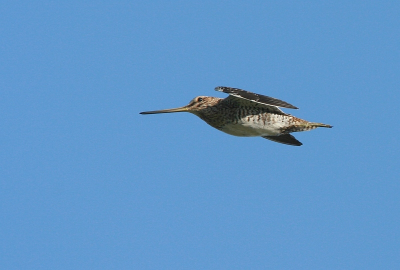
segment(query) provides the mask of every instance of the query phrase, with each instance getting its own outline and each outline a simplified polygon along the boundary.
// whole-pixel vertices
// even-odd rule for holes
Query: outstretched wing
[[[298,109],[298,108],[284,101],[270,97],[254,93],[240,89],[236,88],[226,87],[220,86],[215,88],[216,91],[223,92],[235,97],[247,100],[251,102],[253,102],[270,106],[289,108],[294,109]]]

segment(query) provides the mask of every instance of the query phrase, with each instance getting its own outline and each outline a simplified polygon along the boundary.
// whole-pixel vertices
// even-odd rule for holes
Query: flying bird
[[[326,124],[311,122],[304,120],[283,112],[280,108],[299,109],[285,101],[236,88],[219,86],[214,90],[230,94],[224,99],[215,97],[199,96],[190,101],[188,105],[177,108],[142,112],[139,114],[151,114],[181,112],[188,112],[194,114],[199,117],[211,126],[221,131],[231,135],[245,137],[261,137],[276,142],[289,145],[298,146],[303,144],[289,133],[312,130],[318,127],[332,128],[332,126]]]

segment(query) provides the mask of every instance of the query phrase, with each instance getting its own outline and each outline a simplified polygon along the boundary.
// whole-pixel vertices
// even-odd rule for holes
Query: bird
[[[261,137],[279,143],[295,146],[300,146],[303,144],[289,133],[307,131],[320,127],[331,128],[333,126],[325,124],[307,121],[283,112],[280,108],[298,109],[298,107],[292,105],[282,100],[236,88],[222,86],[218,86],[214,90],[225,93],[230,95],[225,98],[221,98],[205,96],[198,96],[191,100],[188,105],[176,108],[151,111],[139,112],[144,115],[151,114],[182,112],[188,112],[197,116],[211,126],[221,131],[234,136],[247,137]]]

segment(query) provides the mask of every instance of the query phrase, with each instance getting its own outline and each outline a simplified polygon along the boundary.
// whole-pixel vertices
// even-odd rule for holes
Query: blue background
[[[400,175],[398,106],[400,98],[400,1],[40,1],[3,1],[0,10],[0,269],[400,269]],[[212,128],[192,114],[138,115],[143,111],[183,106],[198,95],[227,97],[222,93],[212,91],[218,85],[236,87],[282,99],[301,109],[284,111],[304,119],[334,125],[333,129],[321,129],[294,134],[304,145],[300,147],[291,147],[259,138],[243,138],[230,136]]]

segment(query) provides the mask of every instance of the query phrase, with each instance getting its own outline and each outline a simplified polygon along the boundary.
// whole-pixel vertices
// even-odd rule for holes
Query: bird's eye
[[[197,98],[199,99],[196,101],[201,102],[203,101],[203,98]]]

